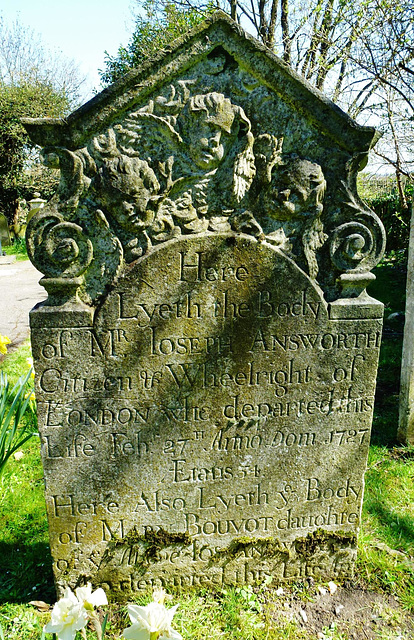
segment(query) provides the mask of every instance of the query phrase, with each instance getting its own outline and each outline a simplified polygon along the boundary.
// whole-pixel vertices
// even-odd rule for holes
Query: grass
[[[414,481],[414,451],[409,449],[388,449],[384,447],[372,446],[366,476],[366,485],[362,520],[363,524],[359,539],[359,567],[362,575],[371,588],[378,588],[398,597],[403,607],[414,612]]]
[[[5,357],[0,355],[0,368],[2,372],[6,374],[11,384],[15,384],[20,376],[26,373],[28,369],[27,358],[32,357],[30,342],[27,341],[17,350],[9,354]]]
[[[366,483],[362,517],[363,526],[359,538],[359,566],[361,574],[371,587],[379,588],[397,596],[404,607],[414,612],[414,558],[407,562],[407,558],[414,555],[414,448],[397,446],[396,437],[398,419],[399,385],[403,335],[403,314],[405,307],[406,270],[404,265],[385,260],[375,271],[377,279],[368,292],[385,304],[384,327],[377,382],[377,390],[368,467],[365,478]]]
[[[2,249],[6,255],[16,255],[16,260],[19,261],[27,260],[28,258],[25,239],[23,238],[18,238],[14,240],[12,245],[8,246],[3,246]]]
[[[171,604],[181,603],[172,625],[188,640],[218,639],[225,640],[315,640],[319,637],[329,640],[350,640],[368,638],[379,640],[408,640],[413,637],[414,599],[414,448],[396,446],[395,438],[398,412],[398,386],[402,339],[402,321],[398,318],[386,321],[381,356],[372,441],[367,472],[356,576],[352,584],[345,581],[339,591],[338,602],[344,602],[348,589],[367,594],[374,604],[361,604],[355,614],[367,616],[360,626],[337,617],[332,612],[334,597],[326,595],[325,618],[309,625],[304,625],[297,611],[306,610],[311,619],[320,600],[317,583],[308,580],[283,587],[283,595],[278,594],[273,584],[223,589],[216,592],[199,591],[174,593]],[[22,460],[11,459],[0,481],[0,624],[4,630],[5,640],[40,640],[42,627],[51,616],[28,604],[31,600],[55,602],[43,488],[43,475],[39,453],[39,440],[35,438],[24,445]],[[386,317],[404,309],[405,275],[401,267],[385,263],[376,270],[377,280],[369,292],[380,299],[386,304]],[[26,369],[26,358],[31,353],[28,343],[2,361],[0,367],[13,383]],[[106,639],[119,638],[122,630],[129,624],[124,606],[110,605]],[[136,599],[143,605],[150,600],[149,595]],[[87,631],[88,640],[96,637]]]

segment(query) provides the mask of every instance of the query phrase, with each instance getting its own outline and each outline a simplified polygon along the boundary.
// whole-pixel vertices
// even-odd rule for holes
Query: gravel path
[[[29,312],[37,303],[45,299],[47,295],[43,287],[38,283],[42,275],[28,260],[9,264],[0,264],[0,334],[8,336],[12,343],[9,348],[18,346],[25,341],[29,334]]]

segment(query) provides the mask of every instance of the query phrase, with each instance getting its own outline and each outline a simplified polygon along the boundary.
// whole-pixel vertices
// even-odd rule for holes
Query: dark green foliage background
[[[414,188],[414,184],[408,182],[405,188],[405,194],[409,205],[407,209],[404,209],[401,204],[398,192],[396,188],[385,194],[374,195],[364,199],[372,210],[373,209],[383,222],[387,236],[387,255],[391,252],[402,252],[405,257],[407,256],[411,210],[411,203],[413,202]]]
[[[35,156],[30,162],[30,151],[35,147],[30,142],[27,134],[20,120],[23,117],[59,117],[65,114],[69,107],[68,99],[64,92],[58,92],[50,84],[38,82],[31,83],[25,82],[18,85],[0,85],[0,210],[12,223],[18,204],[18,198],[33,198],[33,189],[49,198],[56,185],[56,177],[50,172],[38,172],[37,178],[30,179],[30,174],[23,170],[33,168],[36,176],[36,167],[39,163]]]

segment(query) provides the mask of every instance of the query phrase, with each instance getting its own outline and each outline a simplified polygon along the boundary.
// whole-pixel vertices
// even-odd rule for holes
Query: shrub
[[[387,253],[391,252],[398,252],[402,251],[406,253],[408,248],[409,235],[411,211],[411,204],[413,200],[414,185],[410,183],[406,183],[405,192],[407,200],[410,204],[408,209],[404,209],[401,205],[400,199],[396,188],[386,193],[382,193],[364,198],[370,208],[374,210],[383,222],[387,235]]]

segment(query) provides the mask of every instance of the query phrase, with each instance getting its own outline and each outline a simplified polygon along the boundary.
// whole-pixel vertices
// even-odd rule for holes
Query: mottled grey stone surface
[[[337,578],[352,574],[372,416],[383,307],[364,291],[385,246],[381,221],[357,198],[355,176],[374,139],[374,130],[358,126],[221,13],[152,62],[121,80],[64,121],[24,121],[33,139],[43,145],[46,162],[62,169],[58,195],[29,222],[27,236],[30,256],[42,273],[49,300],[30,314],[51,543],[58,589],[92,580],[120,599],[152,585],[208,586],[305,577]]]

